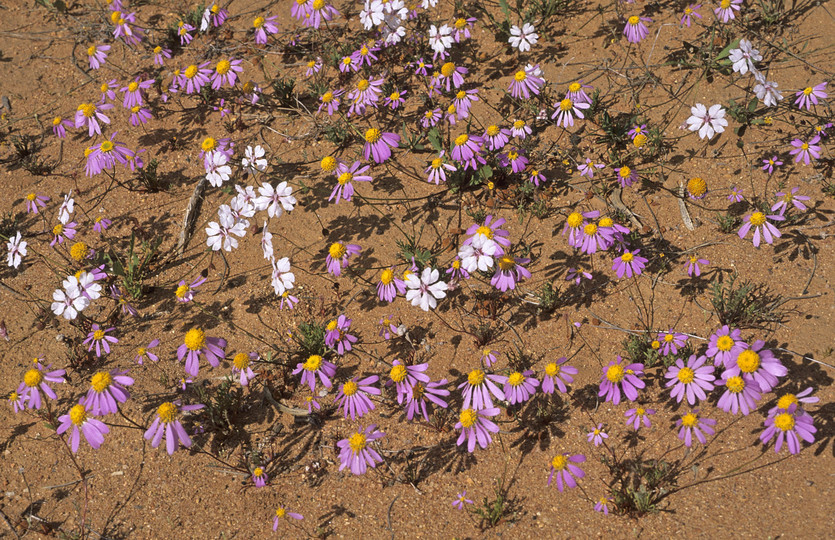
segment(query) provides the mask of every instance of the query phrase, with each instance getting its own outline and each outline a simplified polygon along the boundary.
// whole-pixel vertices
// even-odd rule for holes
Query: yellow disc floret
[[[347,254],[347,249],[345,245],[339,242],[334,242],[329,248],[328,252],[332,259],[341,259]]]
[[[178,411],[177,407],[174,403],[170,402],[165,402],[158,407],[157,413],[161,422],[167,424],[174,422],[177,416]]]
[[[38,369],[32,368],[25,373],[24,378],[24,384],[28,387],[33,388],[39,386],[43,382],[44,376],[42,372]]]
[[[94,390],[98,393],[100,393],[109,387],[113,383],[113,379],[109,372],[103,371],[95,373],[91,380],[91,385]]]
[[[479,369],[475,369],[468,374],[468,383],[472,386],[477,386],[482,384],[484,380],[485,376],[485,372]]]
[[[459,420],[463,428],[469,428],[473,427],[476,423],[478,416],[477,412],[472,409],[464,409],[460,415]]]
[[[319,369],[323,362],[323,358],[318,355],[311,355],[305,362],[303,365],[303,369],[310,372],[313,372]]]
[[[752,350],[746,349],[740,353],[737,359],[737,365],[743,373],[755,373],[761,364],[760,355]]]
[[[233,365],[236,369],[240,370],[244,370],[248,368],[250,364],[250,358],[248,354],[242,352],[238,352],[233,358]]]
[[[87,413],[84,405],[77,404],[71,408],[69,412],[70,419],[73,424],[77,426],[81,426],[86,422],[87,418]]]
[[[607,380],[613,383],[619,383],[624,379],[625,375],[625,371],[623,367],[618,364],[613,364],[607,368],[606,375]]]
[[[352,451],[357,454],[365,448],[367,444],[366,438],[364,434],[357,432],[352,435],[349,439],[349,445]]]
[[[195,351],[203,349],[206,345],[206,336],[204,331],[199,328],[195,328],[188,331],[184,339],[185,344],[190,351]]]

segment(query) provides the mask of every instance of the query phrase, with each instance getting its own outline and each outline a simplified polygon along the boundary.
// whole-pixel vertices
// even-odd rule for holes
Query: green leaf
[[[438,152],[442,152],[442,146],[440,142],[440,138],[438,129],[434,126],[428,133],[428,138],[430,143],[434,149]]]
[[[510,9],[507,0],[499,0],[499,3],[503,12],[505,16],[505,22],[509,24],[510,18]]]
[[[752,98],[747,107],[749,113],[753,113],[756,110],[758,103],[759,100],[755,97],[756,98]]]
[[[741,39],[737,38],[728,45],[720,52],[716,58],[716,62],[729,56],[730,50],[737,48]]]
[[[488,165],[485,165],[481,167],[480,171],[482,176],[484,180],[487,180],[493,176],[493,172],[492,168]]]

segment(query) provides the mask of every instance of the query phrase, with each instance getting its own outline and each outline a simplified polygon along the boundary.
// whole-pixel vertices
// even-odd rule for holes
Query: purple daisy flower
[[[440,397],[448,397],[451,393],[444,388],[449,382],[445,379],[438,381],[433,381],[425,383],[421,382],[417,382],[411,386],[410,391],[407,395],[407,401],[406,405],[407,413],[407,419],[411,421],[417,413],[422,415],[425,421],[429,422],[427,406],[427,401],[431,401],[435,405],[444,409],[448,408],[448,403]]]
[[[671,397],[680,403],[686,394],[688,404],[693,405],[699,400],[704,400],[707,396],[705,392],[713,391],[715,377],[713,373],[714,365],[704,365],[708,358],[703,355],[698,357],[694,354],[689,357],[686,366],[682,359],[677,359],[674,366],[670,366],[664,377],[670,379],[666,385],[669,389],[672,385]]]
[[[465,504],[473,504],[473,501],[466,498],[466,491],[457,494],[455,499],[452,503],[452,506],[459,510],[463,510]]]
[[[371,157],[377,164],[382,163],[389,159],[392,153],[390,148],[396,148],[399,146],[400,136],[394,133],[382,132],[378,129],[374,128],[369,128],[365,134],[364,158],[367,162]]]
[[[334,242],[328,249],[328,254],[326,258],[326,263],[328,272],[335,276],[340,276],[342,269],[348,266],[349,258],[361,252],[361,246],[353,244],[345,244],[338,242]]]
[[[212,78],[212,88],[216,90],[220,89],[224,85],[234,88],[237,78],[237,73],[243,72],[242,60],[238,59],[221,59],[216,66]]]
[[[350,327],[352,320],[347,318],[342,314],[337,319],[330,321],[326,327],[325,344],[329,347],[335,350],[341,356],[352,350],[352,344],[357,342],[358,338],[346,332]]]
[[[110,343],[117,343],[118,339],[112,336],[106,334],[116,329],[113,327],[103,330],[99,325],[94,323],[91,331],[83,342],[83,344],[89,344],[88,351],[92,350],[95,345],[96,355],[99,359],[102,355],[102,348],[105,354],[110,354]]]
[[[531,272],[520,265],[530,263],[530,258],[516,258],[509,255],[503,255],[497,259],[497,265],[496,272],[491,280],[491,285],[502,292],[515,289],[516,282],[531,277]]]
[[[197,278],[189,285],[187,285],[185,280],[180,281],[174,295],[180,303],[186,303],[193,300],[196,288],[203,284],[208,279],[201,276]]]
[[[649,416],[655,414],[656,410],[642,407],[638,407],[627,410],[625,414],[627,426],[631,426],[636,431],[640,429],[641,425],[647,428],[651,427],[651,423]]]
[[[454,141],[455,146],[452,149],[451,154],[452,160],[465,164],[465,168],[471,168],[476,169],[479,163],[482,164],[487,163],[481,155],[481,151],[484,141],[482,137],[474,135],[462,134],[457,137]]]
[[[634,251],[625,250],[621,256],[614,259],[612,268],[616,273],[618,278],[622,278],[624,274],[628,277],[632,277],[633,273],[637,276],[641,274],[649,259],[637,255],[641,250],[639,249]]]
[[[509,137],[511,136],[511,131],[506,128],[501,128],[495,124],[487,127],[483,135],[483,137],[489,150],[494,151],[502,149],[509,141]]]
[[[797,191],[799,191],[799,187],[793,187],[790,192],[777,192],[775,196],[779,199],[771,208],[772,211],[779,211],[780,215],[784,215],[787,209],[789,204],[793,205],[798,211],[806,211],[807,207],[801,202],[810,200],[810,196],[796,195]]]
[[[608,516],[609,510],[609,506],[614,502],[613,498],[604,496],[599,499],[595,504],[594,509],[596,512],[600,512],[604,513],[604,515]]]
[[[786,393],[779,398],[776,406],[769,410],[769,414],[773,414],[778,409],[788,409],[793,404],[797,404],[799,408],[802,404],[811,404],[819,402],[819,398],[811,395],[815,389],[809,387],[797,394]]]
[[[406,366],[399,360],[394,360],[392,367],[389,374],[390,378],[388,385],[394,384],[396,389],[398,403],[403,403],[403,399],[408,397],[412,391],[412,387],[419,382],[428,383],[431,379],[424,373],[428,368],[428,363],[426,363]]]
[[[502,390],[496,384],[504,385],[507,381],[507,377],[493,374],[486,374],[482,369],[475,369],[468,374],[468,379],[457,387],[463,391],[464,402],[462,407],[467,410],[471,405],[478,410],[492,408],[493,404],[490,394],[500,401],[504,401],[506,397]]]
[[[484,450],[492,440],[491,433],[499,433],[499,427],[488,419],[500,414],[501,410],[496,407],[491,407],[478,410],[466,408],[462,411],[459,418],[459,422],[455,425],[455,429],[462,430],[457,440],[457,446],[461,446],[466,439],[468,452],[472,453],[475,449],[476,443]]]
[[[635,401],[638,396],[638,390],[645,388],[645,383],[638,378],[643,374],[644,365],[639,363],[634,363],[623,366],[621,365],[622,359],[618,354],[616,361],[611,361],[609,365],[603,369],[603,374],[600,385],[599,396],[604,398],[605,402],[611,402],[615,405],[619,404],[621,399],[621,391],[631,401]]]
[[[783,165],[783,162],[778,160],[778,157],[775,155],[770,158],[761,160],[763,164],[762,170],[767,172],[769,174],[773,174],[774,168]],[[738,200],[734,202],[739,202]]]
[[[145,439],[151,441],[152,448],[158,447],[164,435],[166,442],[166,449],[170,456],[177,450],[180,445],[187,448],[193,443],[178,418],[181,413],[202,409],[204,404],[182,405],[178,399],[172,402],[166,402],[160,405],[157,410],[157,416],[144,435]]]
[[[376,467],[376,464],[384,462],[381,456],[373,449],[368,446],[371,443],[384,437],[384,433],[376,430],[376,425],[372,424],[365,429],[360,428],[359,430],[349,437],[338,441],[337,445],[340,449],[339,457],[341,461],[339,471],[349,467],[352,474],[359,475],[366,474],[368,466]]]
[[[204,331],[199,328],[193,328],[187,332],[184,338],[184,343],[179,346],[177,350],[178,361],[182,361],[184,357],[186,358],[185,365],[185,372],[190,375],[195,376],[199,373],[199,359],[201,354],[205,356],[207,360],[212,367],[217,367],[220,361],[225,355],[224,349],[226,346],[226,341],[221,338],[207,337]]]
[[[159,345],[160,341],[159,339],[153,339],[147,346],[138,348],[136,351],[136,355],[134,359],[139,365],[143,365],[145,357],[146,358],[156,363],[160,358],[156,355],[148,350],[154,348]]]
[[[511,405],[523,403],[532,397],[536,392],[536,388],[540,383],[534,376],[533,370],[527,370],[523,372],[516,371],[511,373],[504,385],[503,391],[508,401]]]
[[[538,65],[532,66],[528,65],[525,69],[515,72],[513,80],[508,89],[514,99],[530,99],[531,94],[539,95],[541,87],[545,84],[545,80],[538,76],[541,72]]]
[[[129,371],[114,369],[109,372],[101,371],[95,374],[91,380],[91,387],[82,402],[93,414],[99,416],[103,415],[114,414],[118,412],[118,403],[125,403],[130,395],[125,387],[134,385],[134,379],[126,375]]]
[[[614,242],[614,230],[610,227],[603,226],[593,223],[587,223],[583,226],[580,238],[576,240],[574,247],[579,248],[581,252],[591,255],[597,252],[598,249],[604,251],[610,247]]]
[[[649,33],[647,26],[644,23],[652,22],[651,18],[641,17],[634,15],[628,18],[622,34],[626,36],[628,42],[633,43],[638,43],[647,37]]]
[[[269,481],[269,477],[266,472],[261,466],[254,468],[251,478],[256,487],[265,487],[268,481]]]
[[[602,444],[604,439],[608,439],[608,434],[604,433],[603,424],[599,423],[595,429],[587,434],[587,441],[591,443],[596,447]]]
[[[770,350],[765,348],[765,342],[761,340],[756,340],[751,347],[739,353],[736,359],[736,364],[723,373],[722,377],[726,379],[736,375],[745,374],[751,375],[758,385],[761,392],[766,393],[776,387],[779,382],[778,378],[787,375],[787,369],[773,354]]]
[[[469,237],[464,241],[462,245],[467,245],[472,244],[475,236],[480,236],[487,240],[491,240],[499,245],[495,255],[500,256],[504,254],[503,248],[509,248],[511,243],[508,238],[509,232],[500,228],[507,221],[503,218],[499,218],[493,221],[493,215],[488,215],[485,220],[483,225],[473,224],[467,229],[466,233]]]
[[[802,159],[805,165],[809,165],[812,159],[816,160],[820,158],[821,147],[816,144],[820,141],[820,135],[815,135],[809,142],[805,142],[798,138],[791,141],[791,145],[794,147],[789,153],[795,156],[795,163],[799,163]]]
[[[251,362],[258,359],[259,355],[254,352],[248,354],[241,352],[235,355],[232,360],[232,371],[233,375],[239,374],[240,378],[239,379],[242,386],[248,386],[248,382],[254,378],[256,374],[251,367]]]
[[[741,339],[741,329],[730,329],[728,325],[725,325],[710,336],[706,355],[714,360],[714,365],[718,366],[722,365],[727,369],[733,367],[739,354],[748,347],[747,343]]]
[[[276,509],[273,524],[273,531],[276,531],[279,525],[281,519],[287,519],[304,520],[303,516],[297,513],[287,511],[285,507],[281,506]]]
[[[706,435],[713,435],[715,432],[712,426],[715,426],[716,420],[698,417],[698,409],[684,415],[676,422],[676,426],[681,428],[677,437],[684,442],[685,446],[690,447],[692,444],[692,438],[694,434],[698,441],[702,444],[706,444]]]
[[[109,433],[109,428],[102,422],[96,419],[89,417],[88,412],[83,404],[77,404],[71,408],[67,414],[58,417],[59,426],[55,432],[59,435],[72,428],[70,435],[70,446],[73,453],[77,453],[80,441],[79,432],[82,433],[87,441],[93,449],[97,449],[104,441],[104,434]]]
[[[717,17],[722,23],[726,23],[736,18],[734,11],[739,11],[743,0],[721,0],[719,6],[714,9],[714,12]]]
[[[496,351],[489,348],[486,348],[482,350],[481,362],[484,367],[489,368],[497,361],[497,357],[500,353]]]
[[[805,107],[807,110],[811,110],[813,104],[818,105],[818,98],[822,99],[828,97],[827,93],[824,91],[827,85],[827,82],[823,82],[813,87],[808,87],[796,93],[797,98],[795,104],[801,109]]]
[[[574,100],[567,96],[562,101],[553,104],[555,110],[550,119],[556,119],[556,124],[565,128],[574,125],[574,118],[584,119],[584,115],[582,111],[591,107],[590,103]]]
[[[765,239],[766,243],[773,244],[774,238],[781,238],[781,234],[774,224],[768,222],[767,219],[775,221],[784,221],[785,217],[779,214],[773,215],[766,215],[762,212],[758,211],[744,217],[745,222],[738,232],[738,236],[742,239],[745,238],[752,227],[754,228],[753,243],[755,247],[759,247],[761,241],[761,237]]]
[[[383,270],[380,275],[379,281],[377,284],[377,293],[380,301],[385,301],[389,303],[393,302],[397,295],[398,294],[405,294],[406,290],[405,282],[401,279],[397,278],[394,271],[394,266]]]
[[[564,485],[570,488],[574,488],[577,484],[575,478],[583,478],[586,474],[574,464],[578,463],[582,463],[586,461],[585,456],[580,454],[572,455],[566,453],[556,455],[551,461],[547,485],[549,486],[556,475],[556,486],[561,493],[564,489]]]
[[[317,373],[323,385],[329,389],[333,386],[331,380],[336,373],[336,366],[318,355],[312,355],[303,363],[298,363],[296,369],[291,373],[295,375],[301,373],[301,384],[308,384],[312,393],[315,391],[316,377]]]
[[[692,277],[695,272],[696,277],[698,277],[701,275],[701,270],[700,265],[706,266],[710,264],[709,260],[699,258],[695,255],[691,255],[685,263],[685,267],[689,276]]]
[[[337,205],[341,198],[350,202],[355,191],[352,181],[372,182],[373,178],[369,175],[362,174],[370,168],[370,164],[360,168],[361,162],[356,160],[349,169],[348,165],[340,164],[337,167],[337,182],[328,199],[329,201],[336,199]]]
[[[566,383],[570,384],[574,381],[573,376],[579,372],[575,367],[564,365],[568,360],[566,357],[561,357],[555,362],[548,363],[545,367],[543,380],[541,386],[542,392],[546,394],[552,394],[555,390],[555,384],[561,393],[567,393]]]
[[[743,415],[747,415],[752,411],[756,409],[756,402],[760,399],[759,386],[749,374],[735,375],[719,381],[717,385],[723,385],[727,388],[718,401],[718,407],[722,410],[736,415],[741,410]]]
[[[677,333],[671,329],[667,332],[660,332],[657,339],[662,344],[661,353],[665,356],[672,354],[673,355],[678,353],[679,348],[683,347],[688,338],[685,334]]]
[[[595,219],[601,215],[599,211],[595,210],[581,213],[577,211],[570,213],[566,220],[562,233],[564,236],[568,231],[569,235],[568,241],[569,245],[576,248],[580,248],[582,244],[582,234],[585,230],[585,226],[588,224],[584,219]]]
[[[700,19],[703,17],[695,10],[701,9],[701,4],[689,4],[684,10],[680,23],[683,27],[685,25],[689,28],[691,25],[691,17],[695,16]]]
[[[366,378],[359,380],[355,378],[342,384],[336,397],[335,400],[342,408],[344,417],[350,416],[352,420],[360,418],[376,407],[367,394],[377,395],[381,395],[381,389],[371,386],[379,381],[379,377],[375,374]]]
[[[786,409],[778,409],[769,415],[764,424],[766,429],[760,434],[760,440],[766,445],[776,434],[775,452],[779,452],[785,440],[791,454],[797,454],[801,451],[800,438],[811,444],[815,441],[814,434],[818,430],[813,426],[813,417],[793,403]]]

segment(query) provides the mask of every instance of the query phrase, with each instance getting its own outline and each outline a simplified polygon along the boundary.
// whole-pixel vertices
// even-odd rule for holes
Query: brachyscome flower
[[[515,371],[508,376],[503,389],[506,398],[511,405],[523,403],[532,397],[536,392],[536,388],[540,383],[534,376],[533,370],[527,370],[523,372]]]
[[[700,19],[703,17],[695,10],[701,9],[701,4],[690,4],[684,9],[680,24],[685,25],[689,28],[691,25],[691,17],[694,16]]]
[[[564,365],[568,360],[566,357],[562,357],[555,362],[548,363],[545,367],[543,380],[541,386],[543,393],[548,394],[552,394],[555,390],[555,384],[561,393],[566,393],[568,390],[565,383],[573,383],[573,376],[578,373],[578,369],[572,366]]]
[[[776,434],[775,452],[779,452],[785,439],[791,454],[797,454],[801,451],[800,438],[811,444],[815,441],[814,434],[818,430],[813,426],[813,417],[793,403],[786,409],[777,409],[771,413],[764,423],[766,429],[760,434],[760,440],[766,445]]]
[[[110,371],[100,371],[93,375],[90,382],[91,386],[82,402],[93,414],[99,416],[103,415],[114,414],[118,412],[118,403],[125,403],[130,395],[125,387],[133,385],[134,379],[126,375],[129,371],[114,369]]]
[[[603,439],[608,439],[608,434],[604,432],[603,424],[599,423],[595,429],[587,434],[587,442],[591,443],[596,447],[603,443]]]
[[[628,410],[625,412],[626,422],[627,426],[631,426],[636,431],[640,429],[641,425],[647,428],[651,427],[651,422],[649,418],[650,415],[654,415],[656,411],[654,409],[650,409],[639,406]]]
[[[621,365],[622,359],[618,354],[616,361],[611,361],[608,366],[604,367],[598,396],[603,397],[606,402],[611,402],[615,405],[620,403],[622,393],[631,401],[635,401],[638,396],[638,390],[643,388],[647,385],[639,378],[643,373],[644,364],[634,363],[626,365]]]
[[[462,391],[464,399],[463,404],[464,409],[470,408],[471,404],[473,409],[480,410],[494,407],[491,397],[491,393],[497,399],[502,401],[506,399],[504,392],[497,386],[499,384],[504,385],[507,381],[507,377],[493,374],[486,374],[482,369],[475,369],[468,374],[468,380],[462,383],[457,387]]]
[[[329,246],[326,258],[326,264],[328,272],[337,277],[341,275],[342,269],[348,266],[349,258],[360,253],[362,248],[358,245],[352,244],[346,244],[339,242],[334,242]]]
[[[576,478],[583,478],[586,474],[575,464],[586,462],[585,456],[580,454],[573,455],[566,453],[558,454],[551,460],[550,467],[550,472],[548,478],[547,485],[549,486],[556,475],[556,486],[561,493],[566,485],[569,489],[577,486]]]
[[[709,358],[713,358],[716,366],[723,365],[727,370],[735,366],[738,355],[748,347],[747,343],[741,339],[741,329],[730,329],[729,325],[725,325],[710,336],[706,354]]]
[[[455,426],[455,429],[462,430],[456,442],[457,446],[461,446],[466,440],[468,452],[472,453],[475,449],[476,443],[484,450],[492,440],[491,433],[499,433],[499,427],[489,419],[500,414],[501,410],[496,407],[491,407],[477,410],[466,408],[460,413],[459,420]]]
[[[220,361],[225,355],[224,350],[227,341],[221,338],[208,337],[201,328],[193,328],[186,333],[184,339],[184,343],[179,346],[177,350],[178,361],[182,361],[184,357],[186,358],[185,365],[185,370],[187,374],[195,376],[199,373],[199,363],[200,355],[203,355],[212,367],[217,367]]]
[[[806,108],[807,110],[811,110],[813,104],[818,105],[818,98],[822,99],[828,97],[828,94],[824,91],[827,85],[827,82],[823,82],[813,87],[807,87],[803,90],[797,92],[795,104],[801,109]]]
[[[781,233],[774,225],[767,221],[767,219],[775,221],[784,221],[785,217],[781,215],[766,215],[758,211],[744,217],[745,222],[738,232],[738,236],[742,239],[745,238],[752,227],[754,228],[753,243],[755,247],[759,247],[761,240],[761,234],[767,244],[773,244],[774,237],[781,238]]]
[[[684,415],[675,423],[680,429],[678,434],[678,438],[683,441],[686,447],[692,446],[692,438],[694,434],[699,442],[703,444],[707,442],[705,435],[713,435],[715,432],[712,426],[715,426],[716,420],[698,417],[698,409]]]
[[[373,448],[369,447],[369,443],[376,441],[384,437],[385,433],[375,430],[377,426],[373,424],[364,429],[361,428],[351,436],[337,442],[337,445],[340,449],[339,457],[341,461],[339,471],[349,467],[352,474],[359,475],[366,474],[368,466],[375,467],[378,463],[382,463],[383,459]]]
[[[55,432],[60,435],[71,428],[70,437],[70,447],[73,453],[77,453],[80,441],[79,432],[82,433],[87,441],[93,449],[97,449],[104,441],[104,434],[109,433],[109,428],[102,422],[89,416],[87,410],[83,404],[76,404],[64,415],[58,417],[59,426]]]
[[[614,259],[612,268],[616,273],[618,278],[622,278],[624,274],[628,277],[632,277],[633,273],[637,276],[641,274],[649,259],[636,255],[642,250],[638,249],[639,250],[632,251],[626,250],[621,256]]]
[[[787,368],[774,355],[770,350],[765,348],[765,342],[757,339],[750,347],[740,352],[736,359],[736,364],[729,368],[721,375],[725,379],[735,375],[746,374],[750,375],[757,383],[761,392],[765,393],[770,391],[778,385],[780,377],[784,377],[788,372]]]
[[[458,493],[455,498],[452,502],[452,506],[459,510],[463,510],[465,504],[473,504],[473,501],[466,498],[466,489],[465,491]]]
[[[794,187],[788,192],[777,192],[775,196],[779,199],[772,207],[771,211],[780,211],[780,215],[784,215],[787,209],[789,204],[793,205],[798,211],[806,211],[807,207],[801,202],[810,200],[810,196],[796,195],[797,191],[799,191],[799,187]]]
[[[144,365],[144,359],[146,358],[156,363],[160,358],[156,355],[148,350],[158,346],[161,340],[154,338],[147,346],[138,348],[135,355],[134,360],[140,365]]]
[[[253,27],[255,31],[254,35],[256,44],[267,45],[268,34],[274,34],[278,32],[278,26],[274,23],[279,16],[267,16],[269,17],[258,16],[253,21]]]
[[[279,506],[275,512],[275,516],[273,522],[273,531],[277,530],[279,523],[281,519],[287,519],[304,520],[303,516],[297,513],[292,512],[288,512],[285,507]]]
[[[350,415],[352,420],[360,418],[375,408],[373,401],[367,395],[381,395],[381,390],[373,385],[379,381],[378,375],[373,375],[360,380],[355,378],[342,384],[335,398],[336,403],[343,409],[343,414],[346,418]]]
[[[676,355],[680,347],[683,347],[688,338],[685,334],[677,333],[671,329],[667,332],[659,332],[657,338],[662,345],[661,352],[664,356],[671,355]]]
[[[748,415],[751,411],[756,410],[756,402],[760,399],[759,386],[753,379],[750,374],[742,374],[740,375],[735,375],[720,379],[717,385],[724,385],[726,389],[720,398],[717,404],[720,409],[728,413],[736,414],[741,411],[743,415]]]
[[[809,165],[812,159],[816,160],[820,158],[821,147],[816,144],[820,141],[820,135],[815,135],[812,139],[807,142],[805,142],[798,138],[791,141],[791,145],[794,147],[790,152],[791,155],[795,155],[795,163],[799,163],[802,159],[805,165]]]
[[[708,109],[702,103],[698,103],[693,107],[691,107],[691,116],[687,119],[688,129],[691,131],[698,131],[700,139],[712,139],[715,134],[723,132],[728,123],[725,118],[725,111],[720,104],[713,105]]]
[[[66,374],[66,370],[56,370],[48,371],[51,366],[51,363],[45,367],[41,364],[40,359],[35,359],[34,366],[27,371],[24,375],[23,381],[17,389],[17,393],[29,409],[40,409],[41,405],[41,400],[40,391],[43,391],[46,396],[54,400],[58,398],[55,393],[47,383],[62,383],[66,382],[63,376]]]
[[[177,400],[172,402],[164,402],[157,408],[157,416],[144,435],[145,439],[151,441],[151,446],[155,448],[159,446],[164,436],[166,440],[166,449],[170,456],[177,450],[180,445],[187,448],[193,443],[178,418],[182,413],[202,409],[204,404],[183,405]]]
[[[297,364],[296,369],[291,373],[294,375],[301,373],[301,384],[308,384],[311,392],[315,392],[316,378],[317,373],[320,380],[325,388],[329,389],[333,386],[331,380],[336,373],[336,366],[332,363],[324,359],[319,355],[311,355],[305,362]]]
[[[699,400],[704,400],[707,396],[706,392],[713,391],[715,378],[713,374],[714,366],[705,364],[707,356],[697,356],[695,354],[690,356],[686,364],[681,358],[677,359],[674,365],[670,366],[665,375],[668,380],[666,387],[672,387],[671,395],[679,404],[686,395],[688,404],[693,405]]]
[[[783,165],[783,162],[778,160],[778,156],[775,155],[770,158],[762,160],[763,165],[762,170],[767,172],[769,174],[773,174],[774,168]],[[736,202],[741,202],[741,193],[740,195],[740,201],[733,201]]]
[[[255,378],[256,374],[252,369],[251,364],[252,361],[258,359],[258,353],[248,353],[239,352],[232,358],[232,373],[241,375],[239,379],[242,386],[248,386],[248,382]]]
[[[638,43],[647,37],[649,33],[647,26],[644,23],[653,21],[649,18],[634,15],[628,18],[622,34],[626,36],[628,42],[633,43]]]
[[[685,262],[685,266],[688,276],[692,277],[695,272],[696,277],[698,277],[701,275],[701,269],[700,265],[705,266],[710,264],[708,260],[699,258],[695,255],[690,255]]]
[[[743,0],[721,0],[719,6],[714,9],[714,12],[719,20],[723,23],[727,23],[731,20],[735,19],[736,14],[734,12],[739,11]]]

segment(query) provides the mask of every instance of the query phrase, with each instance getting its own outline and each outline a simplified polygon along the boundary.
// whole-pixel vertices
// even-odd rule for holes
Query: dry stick
[[[18,533],[16,529],[3,511],[1,507],[0,510],[0,515],[3,519],[14,535],[17,539],[20,539],[21,537]]]
[[[679,193],[678,202],[680,209],[682,219],[686,227],[691,231],[695,230],[695,226],[688,212],[684,198],[685,194],[685,190],[684,185],[681,180],[679,183]]]
[[[182,257],[185,249],[193,234],[197,218],[199,214],[206,188],[207,180],[204,176],[196,185],[186,210],[180,235],[178,241],[176,249],[178,256]]]

